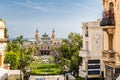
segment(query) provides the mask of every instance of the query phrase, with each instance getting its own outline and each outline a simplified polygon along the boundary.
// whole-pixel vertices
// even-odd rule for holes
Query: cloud
[[[28,1],[24,2],[26,3],[20,2],[16,2],[20,5],[21,5],[34,9],[39,10],[43,12],[50,12],[51,10],[42,6],[41,5],[34,2]]]

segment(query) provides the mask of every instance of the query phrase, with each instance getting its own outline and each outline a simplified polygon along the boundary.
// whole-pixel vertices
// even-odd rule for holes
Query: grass
[[[45,64],[35,63],[30,65],[31,71],[30,73],[33,75],[55,75],[63,73],[62,72],[59,66],[60,65],[55,64],[51,63],[53,64]]]

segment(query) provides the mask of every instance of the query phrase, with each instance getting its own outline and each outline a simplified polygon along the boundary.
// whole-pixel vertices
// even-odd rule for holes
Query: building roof
[[[5,22],[4,20],[0,18],[0,21]]]

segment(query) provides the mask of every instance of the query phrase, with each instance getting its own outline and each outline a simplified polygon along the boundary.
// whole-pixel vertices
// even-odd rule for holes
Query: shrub
[[[81,77],[77,77],[76,80],[85,80],[85,78]]]
[[[58,65],[54,64],[41,64],[37,63],[35,64],[30,66],[32,70],[31,71],[30,73],[33,75],[57,75],[62,73],[60,67]]]

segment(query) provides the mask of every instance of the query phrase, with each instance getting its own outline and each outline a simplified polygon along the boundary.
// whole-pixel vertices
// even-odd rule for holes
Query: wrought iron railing
[[[103,13],[103,17],[100,23],[100,26],[115,26],[114,13],[112,10],[107,10],[109,11],[104,11]]]

